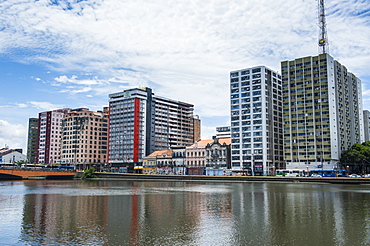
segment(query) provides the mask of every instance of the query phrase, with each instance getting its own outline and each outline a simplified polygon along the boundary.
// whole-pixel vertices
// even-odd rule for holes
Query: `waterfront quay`
[[[47,179],[73,179],[75,175],[76,172],[71,170],[54,169],[48,168],[24,168],[4,167],[0,167],[0,180],[7,180],[30,179],[38,179],[42,178]]]
[[[339,177],[293,177],[271,176],[218,176],[196,175],[170,175],[148,174],[117,173],[103,172],[96,172],[95,175],[100,179],[113,179],[128,180],[132,179],[137,180],[163,180],[167,181],[171,180],[176,181],[201,181],[224,182],[297,182],[315,182],[337,184],[370,184],[370,178],[361,178]],[[81,178],[83,172],[77,172],[75,178]]]

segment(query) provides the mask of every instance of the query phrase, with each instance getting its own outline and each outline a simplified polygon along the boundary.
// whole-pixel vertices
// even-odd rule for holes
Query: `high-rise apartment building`
[[[350,148],[353,144],[363,142],[364,137],[363,126],[361,86],[361,81],[353,74],[347,71],[346,67],[335,60],[328,54],[319,54],[321,55],[298,58],[294,60],[281,62],[283,89],[284,140],[284,150],[287,169],[314,170],[312,169],[336,170],[342,151]]]
[[[216,127],[216,137],[219,138],[231,138],[231,130],[230,126],[224,126],[222,127]]]
[[[64,109],[60,109],[39,113],[38,124],[39,122],[38,131],[38,141],[37,158],[37,162],[43,164],[51,164],[60,162],[60,137],[61,137],[60,133],[62,125],[62,121],[64,114],[70,111],[69,107]]]
[[[193,120],[193,142],[195,142],[201,140],[201,121],[199,116],[198,115],[194,115]]]
[[[62,122],[61,139],[61,162],[65,164],[70,164],[76,166],[77,169],[85,169],[92,165],[95,165],[97,169],[101,167],[106,163],[108,155],[108,108],[105,108],[104,111],[91,111],[85,108],[77,108],[79,109],[74,109],[65,114]]]
[[[364,140],[365,142],[370,140],[370,112],[368,110],[364,110],[363,112],[364,128]]]
[[[36,161],[37,152],[38,144],[38,118],[29,118],[28,127],[28,133],[27,152],[27,161],[30,163],[35,163]]]
[[[200,136],[200,130],[200,126],[196,129],[199,133],[194,133],[194,118],[193,114],[194,106],[188,103],[177,101],[154,95],[151,88],[146,88],[140,89],[136,88],[117,93],[109,94],[109,105],[110,111],[109,116],[110,124],[109,159],[110,163],[124,163],[141,162],[144,156],[146,156],[157,150],[164,150],[176,147],[183,147],[188,146],[194,143],[194,137]]]
[[[231,165],[234,172],[244,172],[254,175],[273,175],[275,170],[284,168],[283,151],[282,116],[282,85],[280,74],[264,66],[258,66],[254,67],[230,72],[231,96]]]

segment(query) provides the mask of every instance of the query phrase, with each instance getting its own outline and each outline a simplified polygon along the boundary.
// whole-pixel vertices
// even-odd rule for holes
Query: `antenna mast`
[[[319,44],[319,53],[322,54],[328,53],[329,49],[329,45],[328,43],[326,26],[325,11],[325,0],[318,0],[318,18],[320,30],[319,39],[318,46]]]

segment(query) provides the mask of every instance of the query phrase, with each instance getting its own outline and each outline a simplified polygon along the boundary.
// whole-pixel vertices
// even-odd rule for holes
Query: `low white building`
[[[1,149],[0,150],[0,163],[3,164],[13,164],[18,162],[19,161],[26,161],[27,157],[26,155],[22,154],[22,149],[15,149],[3,148]]]

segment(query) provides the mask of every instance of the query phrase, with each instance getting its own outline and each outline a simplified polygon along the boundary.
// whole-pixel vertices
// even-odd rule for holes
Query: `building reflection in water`
[[[23,219],[21,241],[33,245],[69,244],[119,245],[243,245],[248,244],[271,245],[307,245],[307,242],[321,245],[370,244],[369,236],[370,220],[369,210],[370,198],[369,193],[350,190],[346,187],[316,184],[248,183],[218,183],[172,182],[108,181],[102,181],[89,183],[79,182],[54,183],[41,181],[29,184],[24,200]]]

